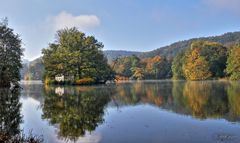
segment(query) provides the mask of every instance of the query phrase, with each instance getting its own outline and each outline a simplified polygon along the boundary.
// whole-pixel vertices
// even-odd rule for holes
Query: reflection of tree
[[[228,105],[227,95],[224,86],[224,84],[211,82],[187,82],[185,85],[183,93],[184,97],[186,101],[186,106],[189,108],[192,115],[198,118],[217,117],[223,117],[228,111],[227,105]]]
[[[189,111],[189,110],[185,105],[187,104],[185,99],[183,95],[183,91],[186,83],[185,81],[174,81],[173,84],[172,92],[173,100],[173,106],[172,108],[175,112],[180,113],[188,113]]]
[[[162,84],[157,83],[153,82],[146,83],[140,82],[135,82],[137,83],[120,84],[117,86],[116,91],[117,91],[114,97],[113,98],[119,102],[123,104],[129,104],[148,103],[153,104],[159,106],[160,106],[164,103],[169,103],[170,105],[172,101],[171,90],[172,87],[171,82],[169,82]]]
[[[183,92],[183,97],[186,98],[187,102],[186,102],[189,109],[193,112],[191,113],[195,116],[199,116],[200,117],[204,116],[204,107],[206,106],[208,98],[209,98],[210,93],[208,85],[203,82],[202,81],[199,85],[199,82],[187,82],[185,85]]]
[[[99,124],[103,122],[104,108],[106,104],[110,101],[110,97],[111,91],[106,88],[93,89],[95,88],[72,88],[68,87],[64,89],[65,91],[63,95],[59,95],[55,94],[55,89],[47,87],[45,90],[45,100],[43,106],[43,113],[42,118],[49,119],[51,124],[55,125],[55,124],[59,125],[59,136],[73,140],[77,139],[79,137],[84,135],[86,131],[93,131]]]
[[[227,91],[228,93],[228,97],[229,103],[230,113],[232,116],[232,118],[240,118],[240,88],[239,84],[240,86],[239,82],[232,82]]]
[[[141,103],[145,103],[152,104],[165,109],[171,110],[174,112],[181,114],[195,116],[193,117],[201,119],[212,118],[224,118],[228,120],[238,119],[240,115],[240,96],[238,96],[240,92],[240,87],[238,83],[237,85],[228,87],[229,84],[226,82],[210,81],[191,81],[187,82],[183,81],[175,81],[171,82],[169,81],[167,82],[140,82],[124,84],[119,84],[116,88],[116,94],[112,97],[118,105],[135,105]]]
[[[20,91],[17,89],[12,90],[6,89],[0,89],[0,128],[0,136],[1,134],[5,134],[8,136],[14,136],[20,133],[20,126],[19,126],[22,121],[22,118],[20,112],[21,104],[19,101]]]

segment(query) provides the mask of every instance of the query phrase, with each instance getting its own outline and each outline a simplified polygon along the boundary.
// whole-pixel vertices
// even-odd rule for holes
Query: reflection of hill
[[[58,135],[61,137],[66,138],[71,140],[75,140],[79,137],[85,135],[85,131],[92,131],[100,124],[104,121],[103,117],[104,113],[104,108],[110,100],[110,96],[111,92],[109,89],[103,88],[98,89],[89,87],[59,87],[63,89],[63,94],[56,94],[56,88],[52,87],[45,87],[45,100],[42,108],[43,112],[42,119],[49,119],[50,124],[55,125],[59,125],[59,131]]]

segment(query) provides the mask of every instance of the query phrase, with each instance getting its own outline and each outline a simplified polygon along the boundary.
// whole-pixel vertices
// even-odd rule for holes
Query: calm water
[[[192,142],[195,143],[240,143],[240,86],[239,82],[208,81],[200,82],[168,81],[147,81],[145,82],[139,82],[112,84],[103,86],[69,87],[46,86],[36,83],[29,84],[25,83],[22,84],[23,89],[19,94],[22,96],[10,96],[7,100],[1,97],[1,120],[6,119],[4,127],[14,134],[22,129],[26,133],[33,132],[33,134],[43,135],[44,141],[48,143],[61,142],[106,143],[184,143]],[[1,96],[12,95],[7,91],[1,90]]]

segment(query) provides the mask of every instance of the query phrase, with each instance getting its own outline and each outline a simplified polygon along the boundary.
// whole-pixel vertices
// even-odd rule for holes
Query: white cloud
[[[79,28],[79,29],[83,30],[91,28],[93,28],[100,25],[100,19],[95,15],[81,15],[75,16],[70,13],[63,11],[58,15],[54,17],[53,18],[54,29],[57,30],[68,27],[68,28],[75,27]]]

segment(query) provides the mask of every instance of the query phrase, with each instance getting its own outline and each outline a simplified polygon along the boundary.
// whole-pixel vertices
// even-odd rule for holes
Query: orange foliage
[[[76,80],[75,84],[78,85],[83,85],[90,84],[94,83],[94,79],[90,78],[84,78],[82,79]]]
[[[153,70],[154,66],[154,64],[156,64],[160,63],[162,58],[159,56],[154,56],[156,57],[144,59],[143,62],[146,66],[145,65],[146,69],[147,72],[151,72]]]

